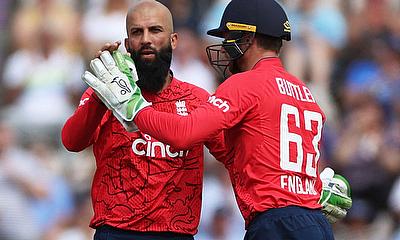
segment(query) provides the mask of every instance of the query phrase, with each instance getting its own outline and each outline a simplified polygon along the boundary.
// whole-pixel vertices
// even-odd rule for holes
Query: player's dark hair
[[[266,50],[271,50],[276,52],[279,53],[283,43],[281,38],[277,37],[274,37],[262,34],[256,33],[255,38],[257,39],[258,45]]]

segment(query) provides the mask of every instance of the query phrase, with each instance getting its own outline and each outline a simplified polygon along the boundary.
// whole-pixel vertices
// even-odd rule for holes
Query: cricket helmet
[[[283,40],[290,41],[291,37],[290,25],[286,14],[281,5],[274,0],[231,0],[225,9],[219,27],[208,31],[207,34],[213,36],[223,38],[226,31],[243,31],[254,32],[283,39]]]
[[[279,3],[274,0],[231,0],[225,9],[219,27],[208,31],[207,34],[215,37],[226,38],[221,44],[211,45],[206,48],[208,58],[212,66],[225,77],[229,64],[233,61],[241,57],[247,50],[252,42],[244,39],[245,34],[253,34],[252,40],[256,33],[285,40],[290,42],[291,36],[290,25],[286,13]]]

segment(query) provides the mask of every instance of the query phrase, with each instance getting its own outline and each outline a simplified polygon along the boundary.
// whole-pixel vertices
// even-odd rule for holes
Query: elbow
[[[190,128],[178,128],[177,131],[167,135],[167,139],[165,139],[168,144],[172,147],[176,149],[182,150],[186,150],[191,148],[199,143],[200,143],[204,142],[202,137]]]
[[[71,152],[79,152],[85,149],[85,147],[80,146],[76,140],[72,137],[67,134],[63,131],[62,132],[61,137],[61,141],[66,150],[70,151]]]
[[[62,141],[62,143],[66,150],[67,150],[71,152],[79,152],[85,149],[73,143],[73,141],[69,140],[67,140],[63,138]]]
[[[174,149],[181,150],[185,150],[190,149],[190,145],[186,144],[178,143],[174,143],[172,144],[168,144]]]
[[[64,144],[64,147],[70,152],[79,152],[83,150],[84,150],[84,148],[80,148],[72,146],[69,146]]]
[[[194,143],[189,139],[184,137],[180,137],[175,139],[170,139],[165,142],[169,142],[169,145],[175,149],[182,150],[186,150],[192,148],[195,143]]]

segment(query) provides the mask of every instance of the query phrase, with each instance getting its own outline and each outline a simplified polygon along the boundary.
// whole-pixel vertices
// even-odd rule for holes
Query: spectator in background
[[[177,29],[180,28],[187,27],[191,29],[195,29],[196,23],[194,17],[194,9],[195,11],[194,5],[194,1],[188,0],[169,0],[168,5],[173,15],[175,20],[174,25]]]
[[[377,65],[384,59],[383,56],[387,59],[390,55],[386,53],[389,47],[392,50],[397,49],[395,52],[399,53],[400,37],[400,24],[397,20],[400,13],[400,9],[391,4],[386,0],[366,0],[357,2],[362,4],[356,4],[352,1],[346,9],[348,16],[348,36],[346,44],[337,55],[335,63],[336,67],[331,82],[332,89],[335,94],[336,99],[340,113],[345,115],[348,111],[347,107],[352,105],[353,99],[357,99],[357,94],[372,90],[370,86],[380,78],[379,74],[383,70]],[[391,76],[395,72],[395,68],[390,67]]]
[[[45,18],[35,21],[35,8],[30,11],[24,10],[16,14],[13,29],[17,48],[6,60],[3,76],[3,85],[7,94],[3,96],[7,109],[6,115],[7,120],[17,127],[26,141],[32,140],[37,136],[48,139],[49,143],[59,144],[59,132],[62,124],[73,110],[71,97],[81,94],[83,85],[80,78],[84,68],[84,63],[81,57],[75,53],[67,51],[63,46],[62,35],[63,29],[53,22],[54,13],[49,13],[49,18]]]
[[[43,198],[47,193],[45,185],[37,175],[41,172],[38,168],[32,154],[22,149],[18,144],[13,127],[6,124],[2,118],[0,121],[0,212],[0,238],[3,240],[39,240],[41,236],[41,231],[39,221],[34,212],[32,206],[32,199]]]
[[[221,18],[225,8],[231,0],[215,0],[210,6],[207,11],[203,15],[198,27],[199,34],[210,43],[218,42],[220,41],[218,38],[207,35],[206,32],[210,29],[214,27],[216,22],[220,21]]]
[[[87,225],[93,213],[91,205],[91,199],[87,194],[87,197],[78,201],[76,205],[74,213],[74,217],[69,218],[62,227],[58,229],[57,234],[55,234],[48,240],[84,240],[93,239],[94,232],[93,229],[89,228]]]
[[[353,208],[349,213],[346,226],[338,226],[337,230],[347,239],[382,239],[389,238],[390,230],[381,226],[390,226],[390,209],[387,204],[388,194],[394,181],[400,172],[399,115],[396,109],[399,105],[398,91],[399,75],[399,43],[400,24],[398,20],[399,8],[399,2],[383,0],[364,0],[362,1],[349,1],[343,12],[347,15],[349,29],[346,46],[342,47],[335,60],[336,67],[332,79],[332,89],[335,94],[340,112],[338,138],[331,145],[336,153],[334,157],[339,160],[338,168],[350,174],[349,179],[353,189]],[[385,218],[380,216],[389,213]],[[393,208],[393,216],[397,215]]]
[[[231,221],[232,212],[231,214],[230,208],[222,206],[214,211],[212,216],[210,216],[210,223],[209,228],[206,235],[199,235],[199,239],[204,240],[230,240],[234,238],[238,238],[239,240],[239,235],[231,235],[230,228],[231,224],[230,219]]]
[[[382,157],[384,161],[387,165],[390,173],[395,178],[393,186],[390,191],[389,199],[388,203],[389,213],[393,218],[394,221],[393,226],[393,240],[400,240],[400,99],[397,93],[397,100],[394,100],[393,104],[394,106],[394,117],[387,126],[384,145],[382,151]]]
[[[199,0],[195,1],[191,0],[161,0],[162,3],[169,7],[175,19],[174,24],[175,29],[186,28],[192,29],[196,34],[201,34],[204,33],[199,31],[198,27],[201,22],[201,18],[208,9],[209,5],[215,0]]]
[[[329,123],[335,123],[336,115],[335,105],[333,105],[332,98],[330,91],[330,78],[332,73],[335,54],[345,44],[347,31],[345,19],[341,11],[341,0],[301,0],[297,1],[286,1],[289,7],[288,14],[293,27],[293,43],[286,45],[283,56],[287,69],[295,75],[304,80],[311,89],[326,115]]]
[[[368,47],[370,50],[370,58],[357,60],[351,62],[347,69],[347,74],[345,77],[345,87],[343,93],[346,103],[346,105],[350,107],[358,102],[359,95],[364,95],[366,91],[376,98],[383,108],[386,123],[389,123],[394,119],[395,105],[398,99],[398,94],[400,91],[400,48],[396,49],[393,43],[390,42],[390,36],[383,36],[383,37],[372,39],[371,37]],[[397,41],[400,43],[400,37]]]
[[[385,148],[385,129],[383,109],[374,97],[365,93],[362,97],[360,94],[357,103],[350,112],[344,122],[344,126],[337,141],[335,152],[335,162],[340,170],[349,180],[352,187],[353,205],[347,216],[348,223],[353,232],[361,234],[361,238],[368,238],[368,232],[363,232],[361,228],[365,228],[375,220],[379,212],[383,210],[388,210],[386,205],[389,193],[394,180],[394,174],[390,169],[392,165],[389,161],[385,161],[383,157],[387,148]]]
[[[393,240],[400,240],[400,177],[398,177],[398,178],[393,186],[393,188],[390,194],[390,196],[388,204],[393,213],[395,221],[395,224],[393,230]]]
[[[38,43],[32,40],[40,29],[39,25],[49,25],[53,29],[57,30],[56,34],[58,39],[57,45],[61,48],[74,52],[74,53],[80,49],[79,38],[80,22],[78,13],[71,2],[72,1],[48,0],[31,0],[27,1],[19,1],[11,25],[12,29],[12,33],[11,46],[15,49],[37,48]]]
[[[232,240],[237,239],[242,239],[245,234],[244,225],[245,224],[239,209],[236,203],[234,194],[230,180],[225,168],[215,161],[211,160],[205,163],[205,176],[203,186],[203,195],[201,219],[197,239],[201,240],[206,239],[215,239],[218,235],[220,239]]]
[[[72,208],[72,197],[64,178],[51,169],[47,160],[43,153],[47,151],[47,147],[42,147],[40,152],[38,146],[28,149],[24,149],[20,146],[14,129],[1,119],[0,126],[0,186],[2,193],[0,199],[0,236],[4,239],[22,240],[27,239],[47,239],[57,229],[62,225],[63,221],[70,216]],[[36,140],[36,145],[42,145],[40,141]],[[15,226],[23,226],[23,231]]]
[[[90,57],[95,55],[96,51],[102,47],[105,42],[113,42],[117,40],[122,41],[126,35],[125,22],[126,12],[129,6],[129,0],[105,0],[103,4],[98,4],[96,1],[89,4],[87,9],[84,14],[82,24],[82,34],[85,44],[85,55]]]
[[[171,68],[177,78],[195,85],[202,88],[212,94],[215,90],[217,86],[217,82],[214,73],[210,68],[208,64],[203,62],[199,54],[205,54],[204,50],[201,48],[202,46],[201,42],[197,36],[195,32],[187,28],[182,29],[178,29],[179,36],[180,42],[179,46],[175,49],[171,66]],[[193,77],[198,76],[200,77]]]
[[[32,154],[36,160],[38,167],[40,167],[41,172],[36,172],[45,183],[47,194],[41,198],[36,200],[32,200],[32,204],[34,213],[38,220],[43,233],[43,239],[47,240],[52,240],[61,230],[64,225],[70,218],[74,210],[73,194],[70,186],[67,182],[61,171],[60,164],[62,161],[56,153],[56,148],[37,138],[31,143],[28,149]]]
[[[4,0],[0,2],[0,73],[2,72],[4,59],[9,50],[8,51],[9,39],[9,30],[10,18],[12,11],[12,5],[15,1],[8,0]],[[3,92],[0,88],[0,95],[3,95]],[[0,99],[0,105],[2,105],[2,99]],[[0,79],[0,83],[1,85],[1,81]]]

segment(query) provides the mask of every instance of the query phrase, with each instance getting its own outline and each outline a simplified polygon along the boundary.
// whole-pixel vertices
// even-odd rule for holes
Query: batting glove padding
[[[321,196],[319,202],[322,206],[322,211],[327,218],[330,223],[334,223],[346,216],[348,209],[350,209],[352,205],[351,193],[350,186],[347,180],[343,176],[334,173],[334,171],[330,168],[326,168],[321,172],[320,176],[323,186]]]
[[[94,74],[88,71],[86,71],[82,77],[85,82],[91,87],[92,87],[98,96],[109,109],[112,110],[117,119],[125,126],[127,126],[125,121],[131,122],[139,111],[145,107],[152,104],[146,101],[141,94],[140,88],[135,83],[138,79],[135,67],[133,62],[126,58],[118,51],[114,51],[112,57],[109,51],[103,51],[100,56],[100,58],[93,59],[90,63],[90,67]]]

